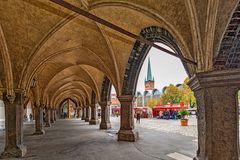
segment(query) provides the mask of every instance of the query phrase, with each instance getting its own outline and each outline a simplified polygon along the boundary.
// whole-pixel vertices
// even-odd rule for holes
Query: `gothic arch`
[[[95,104],[96,102],[96,95],[94,91],[92,91],[91,104]]]
[[[78,103],[75,99],[71,98],[70,99],[69,97],[64,99],[58,104],[60,105],[56,107],[61,107],[63,103],[69,99],[70,100],[77,106],[78,106],[79,101]]]
[[[221,42],[218,54],[215,59],[214,62],[214,67],[215,69],[236,68],[240,68],[240,22],[239,20],[240,16],[239,11],[240,13],[240,4],[239,2],[234,12],[233,13],[229,23],[226,29]]]
[[[14,96],[14,92],[13,89],[14,85],[13,80],[13,74],[12,69],[11,60],[8,50],[7,44],[2,27],[0,24],[0,52],[2,56],[3,66],[3,67],[5,74],[5,84],[4,88],[5,87],[7,92],[7,96]]]
[[[124,78],[123,82],[122,95],[135,95],[136,88],[138,77],[139,74],[144,61],[151,47],[138,41],[136,41],[133,47],[133,49],[129,58],[125,72]],[[182,55],[182,52],[173,36],[165,29],[160,27],[155,26],[151,26],[146,28],[141,31],[140,36],[141,36],[146,39],[155,42],[159,42],[164,44],[168,46],[177,54]],[[189,76],[190,74],[186,63],[182,62],[188,74]]]
[[[110,80],[109,80],[107,76],[105,76],[103,81],[101,93],[101,101],[104,102],[109,101],[111,97],[110,94],[111,94],[111,90],[112,84]]]

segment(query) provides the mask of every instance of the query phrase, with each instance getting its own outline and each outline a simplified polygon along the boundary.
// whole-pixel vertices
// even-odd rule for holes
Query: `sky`
[[[162,87],[172,84],[177,85],[175,84],[183,83],[184,79],[188,76],[185,70],[181,61],[177,58],[173,56],[167,54],[155,48],[151,48],[151,49],[146,57],[142,67],[138,78],[137,89],[136,91],[143,93],[145,90],[144,82],[147,75],[148,59],[150,57],[152,72],[153,77],[154,75],[155,84],[155,88],[162,92]],[[174,51],[166,45],[160,43],[155,43],[169,50]],[[112,87],[112,93],[115,93],[114,87]]]
[[[151,64],[152,70],[152,75],[154,76],[155,84],[155,88],[159,89],[161,91],[164,86],[169,86],[167,85],[172,84],[177,85],[175,84],[183,83],[184,79],[188,76],[185,70],[181,61],[177,58],[173,56],[167,54],[157,49],[152,47],[147,56],[145,60],[139,75],[137,86],[137,91],[143,93],[145,89],[144,86],[144,82],[147,75],[148,58],[150,57]],[[160,43],[156,43],[156,44],[168,49],[172,51],[169,47]]]

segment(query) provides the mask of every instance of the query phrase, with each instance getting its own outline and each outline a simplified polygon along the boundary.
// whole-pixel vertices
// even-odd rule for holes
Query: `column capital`
[[[204,72],[197,73],[192,77],[188,83],[188,84],[193,91],[196,91],[203,88],[219,87],[234,86],[239,87],[240,85],[240,69],[230,69],[228,70],[220,70]]]
[[[103,106],[110,106],[111,105],[111,101],[101,101],[97,103],[102,107]]]
[[[130,104],[135,100],[135,96],[133,95],[122,95],[117,97],[121,104]]]
[[[2,93],[2,97],[3,101],[7,102],[8,103],[13,104],[17,97],[22,99],[22,101],[24,101],[24,97],[26,94],[25,90],[21,89],[13,89],[13,93],[12,94],[8,94],[8,93],[7,91],[3,91]]]

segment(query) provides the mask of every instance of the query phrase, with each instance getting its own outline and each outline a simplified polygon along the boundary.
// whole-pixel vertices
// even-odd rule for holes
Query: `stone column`
[[[110,117],[109,113],[110,103],[108,102],[99,102],[99,104],[101,107],[101,118],[100,129],[109,129],[111,128]]]
[[[213,71],[211,72],[199,73],[192,77],[189,83],[189,87],[190,86],[194,92],[197,100],[198,126],[198,148],[197,155],[194,160],[238,160],[239,152],[239,131],[238,127],[239,123],[238,112],[238,108],[237,93],[239,89],[240,83],[240,70],[227,70],[225,71]]]
[[[137,140],[138,138],[138,132],[134,130],[134,123],[133,106],[134,96],[130,95],[121,95],[123,96],[119,96],[118,99],[120,101],[121,105],[120,129],[118,133],[118,141],[126,141],[133,142]]]
[[[34,111],[35,109],[35,131],[34,135],[41,135],[45,133],[43,126],[43,105],[36,106],[38,105],[34,104],[35,105],[34,109],[35,107]]]
[[[89,123],[90,125],[94,125],[98,124],[97,113],[96,104],[92,104],[90,105],[91,109],[91,115],[90,113],[91,117]]]
[[[35,120],[35,109],[34,105],[31,106],[32,110],[33,120]]]
[[[87,106],[84,108],[86,109],[85,122],[89,122],[90,118],[90,108],[91,107]]]
[[[77,118],[80,118],[81,116],[81,109],[79,107],[77,110]]]
[[[55,111],[55,114],[56,120],[60,118],[59,111],[57,108]]]
[[[54,109],[53,112],[53,119],[55,122],[57,118],[55,117],[57,117],[56,113],[56,109]]]
[[[85,120],[86,118],[86,107],[82,107],[82,118],[80,119]]]
[[[51,116],[50,117],[50,122],[53,123],[54,123],[54,109],[51,108],[50,110],[51,114],[50,112]]]
[[[50,108],[46,108],[46,122],[45,127],[51,127],[51,109]]]
[[[12,158],[23,157],[26,153],[26,148],[23,144],[23,128],[22,130],[23,124],[23,93],[21,92],[15,92],[15,96],[9,96],[8,97],[6,93],[3,93],[3,99],[5,106],[5,149],[0,158]]]

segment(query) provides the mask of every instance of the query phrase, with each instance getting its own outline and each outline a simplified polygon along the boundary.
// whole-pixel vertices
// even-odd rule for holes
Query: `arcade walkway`
[[[197,142],[191,141],[197,138],[184,136],[177,134],[161,133],[163,132],[138,127],[140,131],[140,140],[135,143],[123,142],[118,142],[117,139],[116,132],[119,127],[118,124],[119,119],[113,118],[112,123],[113,129],[106,131],[101,131],[97,128],[100,126],[91,126],[84,122],[78,119],[70,120],[59,120],[51,127],[46,129],[46,134],[42,136],[34,136],[30,134],[35,130],[33,124],[25,124],[24,133],[24,139],[28,149],[26,156],[21,159],[28,160],[76,160],[80,159],[85,160],[128,160],[132,159],[143,160],[154,160],[158,159],[169,160],[175,160],[168,156],[178,156],[178,160],[187,160],[195,155]],[[0,138],[0,151],[3,151],[3,136],[1,133]],[[180,153],[187,156],[186,158],[182,158],[177,154]]]

